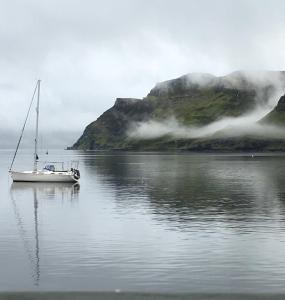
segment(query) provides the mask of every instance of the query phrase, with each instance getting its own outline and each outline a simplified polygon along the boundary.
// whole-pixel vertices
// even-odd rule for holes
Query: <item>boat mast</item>
[[[39,108],[40,90],[40,80],[38,80],[37,89],[37,101],[36,114],[37,112],[36,119],[36,129],[35,142],[34,159],[34,171],[37,171],[37,167],[38,157],[37,153],[38,147],[38,131],[39,113]]]

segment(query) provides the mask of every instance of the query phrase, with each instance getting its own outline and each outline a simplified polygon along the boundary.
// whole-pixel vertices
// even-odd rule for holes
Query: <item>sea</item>
[[[49,150],[48,156],[44,151],[39,154],[41,166],[47,161],[78,161],[81,177],[78,184],[60,183],[13,183],[8,172],[14,150],[0,150],[0,292],[88,292],[186,294],[285,294],[285,154],[225,153],[117,152]],[[21,150],[18,155],[14,166],[15,170],[31,169],[33,164],[33,150]]]

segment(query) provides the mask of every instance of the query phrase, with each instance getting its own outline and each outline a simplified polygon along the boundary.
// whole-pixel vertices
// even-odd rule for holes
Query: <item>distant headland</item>
[[[70,149],[97,150],[141,150],[145,151],[156,150],[221,151],[285,151],[285,145],[285,84],[285,71],[237,71],[228,75],[219,77],[204,73],[191,73],[178,78],[158,83],[144,99],[125,98],[117,98],[113,107],[104,112],[98,119],[87,126],[82,135]]]

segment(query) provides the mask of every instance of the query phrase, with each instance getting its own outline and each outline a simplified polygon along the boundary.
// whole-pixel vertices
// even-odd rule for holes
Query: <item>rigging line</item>
[[[20,145],[21,140],[23,136],[24,131],[27,121],[34,99],[38,86],[38,82],[37,82],[35,87],[31,101],[29,107],[25,120],[24,124],[22,128],[20,137],[18,141],[14,155],[10,166],[9,170],[10,172],[12,168],[17,154],[18,149]]]

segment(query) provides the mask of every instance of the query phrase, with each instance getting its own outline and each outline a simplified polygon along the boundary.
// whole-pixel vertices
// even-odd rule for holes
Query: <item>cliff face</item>
[[[122,146],[126,137],[127,129],[131,122],[139,122],[149,118],[149,116],[153,110],[153,106],[151,102],[141,100],[132,98],[117,98],[114,106],[102,114],[98,119],[87,126],[83,134],[73,146],[72,149],[110,149]]]
[[[145,139],[141,140],[130,138],[128,134],[130,128],[139,122],[154,120],[158,122],[173,117],[185,126],[204,126],[225,117],[238,117],[254,109],[257,104],[262,105],[267,104],[274,98],[280,87],[285,81],[285,72],[264,72],[256,74],[240,72],[235,72],[227,76],[217,77],[207,74],[190,74],[171,80],[157,84],[144,99],[118,98],[113,107],[102,114],[98,119],[87,126],[79,140],[73,145],[72,149],[148,149],[197,148],[201,148],[201,140],[183,139],[178,140],[170,137],[162,137],[155,139]],[[231,148],[230,143],[227,147]]]

